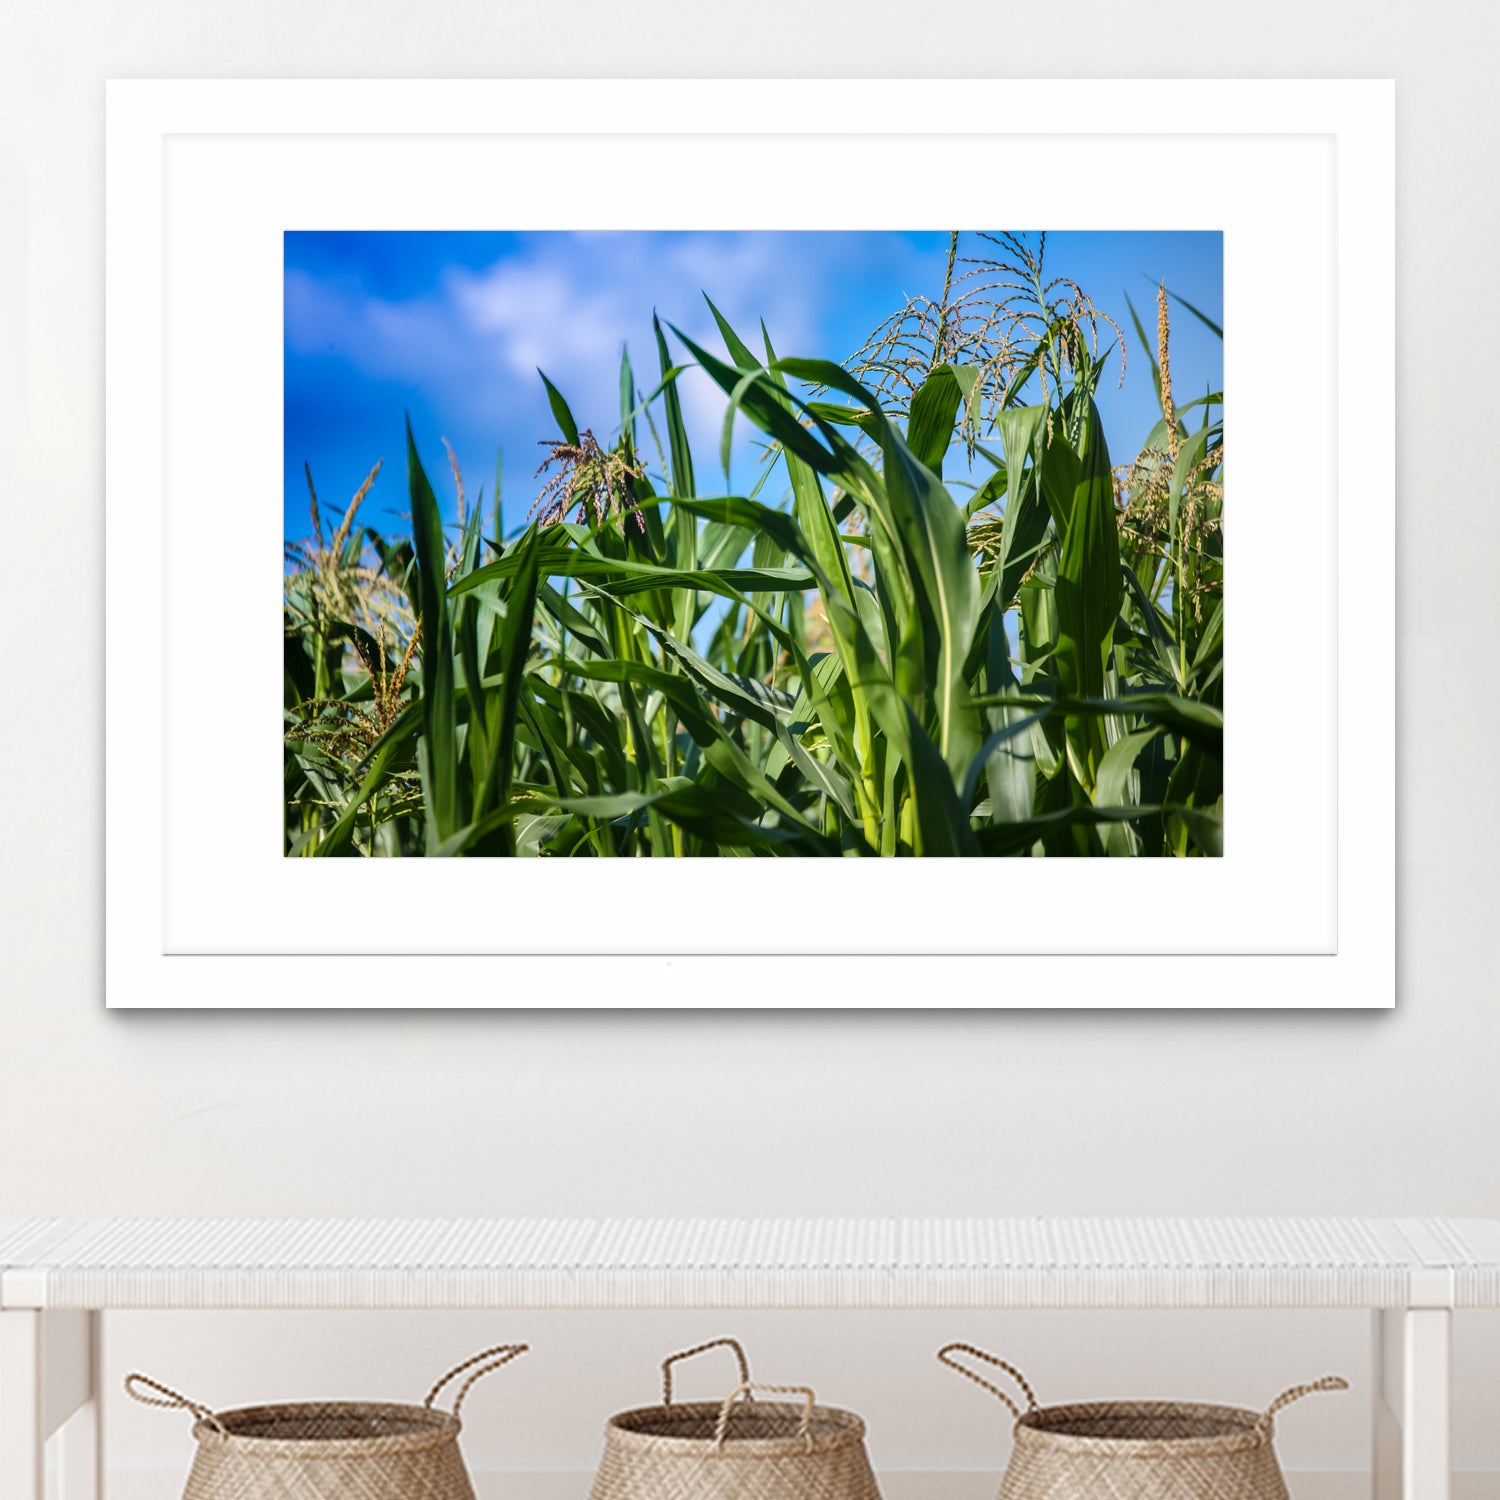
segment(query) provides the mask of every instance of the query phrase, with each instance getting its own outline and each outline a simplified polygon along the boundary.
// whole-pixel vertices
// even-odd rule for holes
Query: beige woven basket
[[[805,1387],[752,1383],[744,1350],[735,1339],[715,1339],[663,1361],[663,1404],[619,1413],[606,1424],[604,1449],[591,1492],[591,1500],[881,1500],[864,1445],[865,1423],[852,1412],[817,1405],[813,1391]],[[721,1402],[673,1403],[672,1366],[678,1361],[717,1347],[732,1348],[739,1364],[739,1382]],[[757,1391],[801,1396],[797,1403],[769,1402],[753,1398]]]
[[[436,1383],[421,1406],[349,1401],[308,1402],[248,1407],[215,1412],[140,1374],[126,1376],[126,1392],[143,1404],[190,1410],[195,1416],[196,1455],[184,1490],[184,1500],[403,1500],[475,1500],[458,1445],[461,1404],[477,1380],[525,1352],[527,1345],[507,1345],[487,1350],[451,1370]],[[433,1403],[451,1379],[472,1371],[459,1389],[450,1412],[435,1409]]]
[[[1285,1391],[1263,1412],[1208,1404],[1159,1401],[1111,1401],[1040,1408],[1028,1382],[1012,1365],[966,1344],[949,1344],[938,1352],[939,1360],[998,1397],[1015,1417],[1013,1452],[1000,1489],[1000,1500],[1290,1500],[1274,1450],[1274,1417],[1281,1409],[1311,1392],[1347,1389],[1347,1382],[1334,1376]],[[1027,1398],[1024,1412],[1005,1392],[951,1357],[960,1353],[988,1362],[1009,1374]]]

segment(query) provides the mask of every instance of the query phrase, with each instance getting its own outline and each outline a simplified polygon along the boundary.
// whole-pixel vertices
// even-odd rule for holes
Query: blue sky
[[[722,348],[702,295],[706,292],[753,347],[763,317],[779,354],[846,359],[908,295],[940,292],[949,236],[933,232],[288,232],[285,236],[285,389],[284,522],[288,539],[310,530],[303,462],[310,464],[325,517],[339,515],[375,460],[386,461],[361,516],[390,535],[407,531],[403,413],[409,411],[422,458],[447,515],[455,508],[442,436],[453,443],[471,500],[482,484],[490,507],[500,452],[507,533],[523,522],[540,485],[533,474],[557,428],[535,369],[540,366],[566,396],[579,423],[605,442],[619,420],[619,354],[627,342],[640,389],[653,390],[659,376],[651,310],[709,348]],[[1123,389],[1106,376],[1099,402],[1114,461],[1129,461],[1158,415],[1148,363],[1128,321],[1126,290],[1153,337],[1157,279],[1222,324],[1222,237],[1216,232],[1067,232],[1046,236],[1046,271],[1077,280],[1126,333],[1128,362]],[[703,372],[694,370],[680,384],[700,494],[725,493],[719,455],[724,397]],[[1171,357],[1178,403],[1222,386],[1222,344],[1174,304]],[[731,462],[732,493],[746,493],[757,475],[751,429],[741,420]],[[979,253],[982,243],[965,234],[959,254]],[[775,503],[783,486],[777,477],[760,497]],[[684,352],[667,332],[674,363]]]

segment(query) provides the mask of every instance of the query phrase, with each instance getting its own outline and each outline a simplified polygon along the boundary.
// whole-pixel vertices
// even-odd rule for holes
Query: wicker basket
[[[527,1351],[524,1344],[489,1349],[453,1369],[434,1385],[421,1406],[349,1401],[311,1402],[248,1407],[215,1412],[137,1373],[126,1377],[126,1391],[143,1404],[190,1410],[195,1416],[196,1455],[184,1490],[184,1500],[376,1500],[475,1500],[458,1445],[460,1407],[475,1381]],[[466,1370],[472,1372],[460,1388],[449,1413],[432,1406],[443,1387]]]
[[[718,1339],[672,1356],[663,1363],[663,1404],[627,1411],[612,1417],[606,1425],[604,1450],[589,1500],[881,1500],[864,1446],[865,1422],[854,1413],[817,1405],[814,1393],[806,1387],[770,1386],[752,1382],[743,1348],[733,1339]],[[722,1402],[673,1404],[672,1364],[718,1346],[732,1349],[739,1363],[740,1381]],[[755,1391],[800,1395],[797,1404],[754,1400]]]
[[[1347,1382],[1334,1376],[1286,1391],[1263,1412],[1207,1404],[1158,1401],[1113,1401],[1039,1408],[1033,1390],[1019,1371],[994,1356],[965,1344],[950,1344],[938,1352],[938,1359],[998,1397],[1014,1415],[1014,1449],[1000,1489],[1000,1500],[1290,1500],[1274,1450],[1274,1417],[1279,1410],[1313,1391],[1347,1389]],[[1028,1400],[1023,1412],[1010,1396],[951,1357],[958,1352],[988,1362],[1011,1375]]]

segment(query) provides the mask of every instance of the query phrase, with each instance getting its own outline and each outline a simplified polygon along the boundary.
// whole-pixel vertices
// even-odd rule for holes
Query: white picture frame
[[[1389,1007],[1394,1004],[1394,86],[1386,81],[905,81],[130,81],[108,84],[106,159],[106,1002],[110,1007],[717,1006]],[[848,861],[659,860],[620,881],[609,862],[509,861],[304,861],[280,857],[280,731],[256,706],[279,691],[278,611],[282,231],[297,228],[951,228],[963,216],[1027,221],[998,227],[1224,230],[1226,366],[1234,512],[1227,622],[1226,855],[1218,861],[1134,861],[1161,919],[1126,921],[1109,897],[1127,875],[1108,861]],[[626,157],[644,177],[711,161],[690,195],[541,192],[548,179],[607,182]],[[794,152],[804,185],[771,197],[744,185]],[[1295,664],[1264,647],[1295,608],[1300,638]],[[993,176],[1001,209],[980,215],[973,186]],[[1273,563],[1292,546],[1304,563],[1297,590]],[[1172,181],[1211,181],[1211,191],[1145,190]],[[504,182],[504,193],[461,192],[472,181]],[[851,191],[817,190],[836,171]],[[1293,420],[1291,402],[1327,421]]]

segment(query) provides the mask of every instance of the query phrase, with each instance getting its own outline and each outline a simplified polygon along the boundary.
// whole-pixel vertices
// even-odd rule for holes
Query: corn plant
[[[545,384],[555,423],[530,524],[508,542],[472,508],[450,536],[408,424],[406,450],[412,538],[404,548],[342,526],[338,545],[295,558],[287,580],[286,852],[319,856],[1196,856],[1222,853],[1222,395],[1173,404],[1168,293],[1160,289],[1155,342],[1134,318],[1160,399],[1161,417],[1128,464],[1113,467],[1095,396],[1114,349],[1099,350],[1101,316],[1076,285],[1046,280],[1041,248],[1013,235],[959,273],[956,236],[941,297],[899,313],[850,361],[778,357],[763,327],[754,350],[711,304],[722,350],[655,323],[658,381],[644,396],[624,354],[618,426],[580,426],[562,392]],[[762,475],[748,494],[703,493],[683,421],[677,381],[696,366],[729,398],[719,460],[727,475],[733,422],[746,418],[764,441]],[[400,600],[404,614],[384,620],[331,587],[353,570],[364,594]]]

